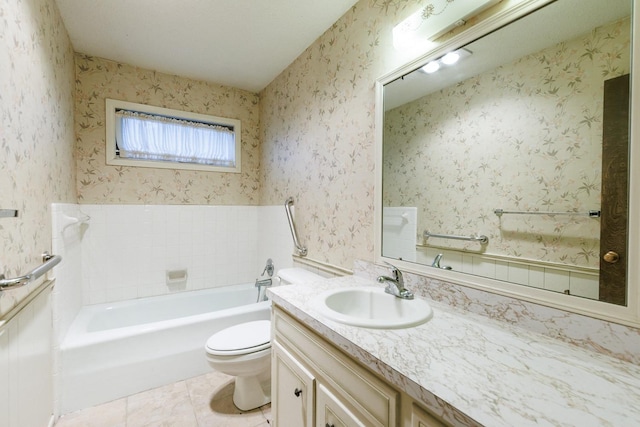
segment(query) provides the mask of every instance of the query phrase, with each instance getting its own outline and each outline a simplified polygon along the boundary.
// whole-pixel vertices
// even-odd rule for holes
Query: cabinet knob
[[[294,390],[294,394],[297,398],[298,397],[302,394],[302,390],[301,390],[297,388]]]
[[[612,264],[618,262],[620,258],[619,254],[613,251],[609,251],[603,255],[603,260],[608,263]]]
[[[325,427],[334,427],[334,424],[332,424],[326,423]]]

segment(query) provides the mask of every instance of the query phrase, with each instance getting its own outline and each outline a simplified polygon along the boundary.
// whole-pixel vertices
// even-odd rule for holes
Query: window
[[[159,168],[184,169],[225,172],[240,172],[241,121],[237,120],[187,112],[116,100],[106,99],[106,163],[110,165],[120,165]]]

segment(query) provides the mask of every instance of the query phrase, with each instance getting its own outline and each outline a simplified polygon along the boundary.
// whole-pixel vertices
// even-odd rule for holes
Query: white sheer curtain
[[[235,167],[235,135],[233,131],[225,127],[160,116],[151,115],[124,110],[117,110],[116,115],[116,141],[120,157],[125,158],[193,163],[221,166]]]

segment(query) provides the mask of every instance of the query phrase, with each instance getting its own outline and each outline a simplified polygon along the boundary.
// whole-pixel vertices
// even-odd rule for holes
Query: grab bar
[[[290,207],[294,201],[292,197],[288,197],[285,202],[285,208],[288,220],[289,225],[296,250],[298,251],[299,255],[303,257],[307,255],[307,248],[299,244],[297,236],[297,232],[293,220]]]
[[[426,240],[430,237],[458,240],[471,241],[475,241],[480,243],[484,245],[488,243],[489,241],[488,237],[485,235],[457,236],[459,235],[448,235],[431,233],[428,231],[424,231],[423,236]]]
[[[509,211],[501,209],[494,209],[494,214],[500,217],[504,214],[539,215],[547,215],[551,216],[560,215],[585,216],[592,218],[598,218],[602,215],[600,210],[590,210],[587,212],[559,212],[537,211]]]
[[[52,255],[46,252],[42,254],[43,264],[33,269],[32,271],[25,275],[14,278],[5,278],[4,274],[0,274],[0,291],[3,290],[10,289],[25,285],[40,277],[61,262],[62,257],[58,255]]]

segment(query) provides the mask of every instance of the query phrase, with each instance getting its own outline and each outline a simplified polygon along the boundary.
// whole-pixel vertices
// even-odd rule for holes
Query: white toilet
[[[208,339],[205,346],[207,359],[210,365],[216,370],[236,377],[233,398],[234,403],[240,410],[250,410],[271,402],[270,383],[271,339],[270,320],[258,320],[235,325],[217,332]],[[281,269],[277,275],[281,284],[293,284],[322,279],[322,277],[303,269],[297,268]]]

